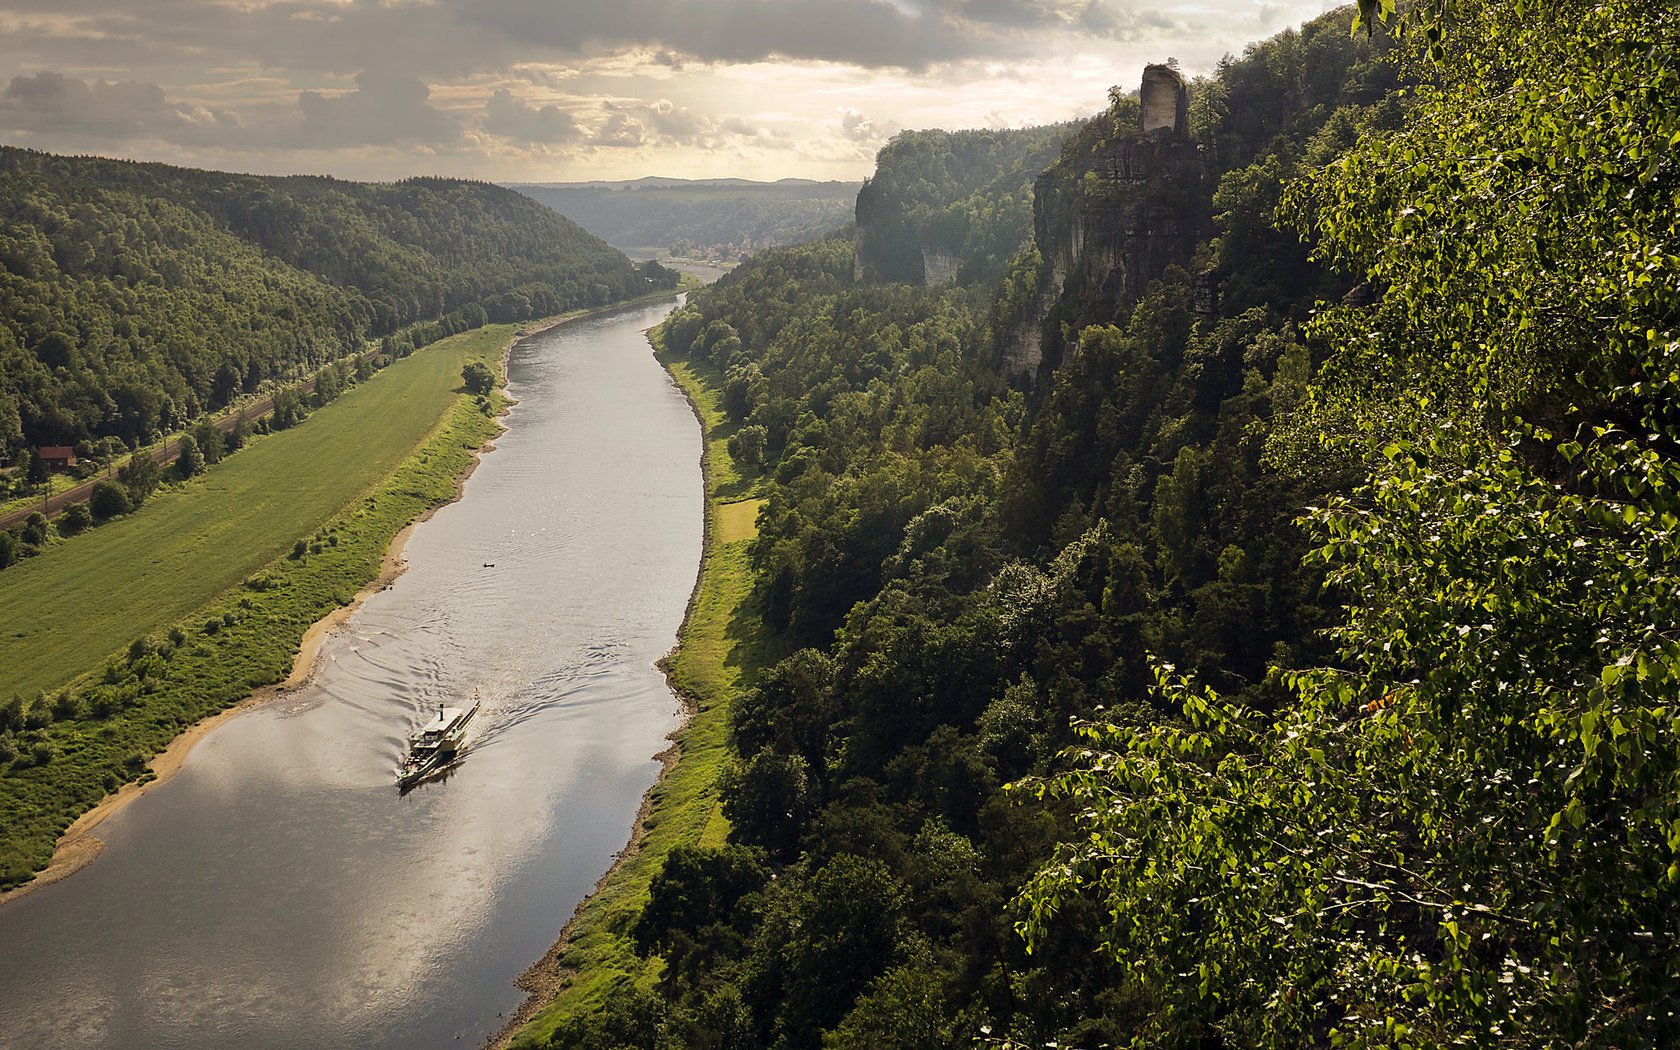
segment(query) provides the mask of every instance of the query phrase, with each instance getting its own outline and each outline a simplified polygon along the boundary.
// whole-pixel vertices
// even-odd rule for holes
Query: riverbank
[[[627,933],[648,898],[650,883],[672,849],[681,845],[721,846],[729,830],[717,793],[728,759],[727,739],[730,705],[773,658],[752,593],[748,548],[756,532],[756,479],[741,476],[726,448],[735,427],[721,409],[722,375],[655,351],[699,419],[705,438],[702,468],[707,501],[705,546],[696,586],[675,649],[664,663],[669,684],[688,709],[688,721],[672,735],[673,746],[661,755],[664,771],[645,799],[628,844],[588,898],[581,902],[550,951],[527,971],[519,985],[531,994],[492,1046],[536,1047],[571,1019],[591,1013],[629,983],[651,988],[661,965],[638,956]]]
[[[458,496],[477,459],[502,428],[496,419],[510,401],[499,389],[485,404],[460,392],[384,480],[356,494],[287,554],[274,558],[218,598],[140,645],[144,652],[113,656],[102,676],[89,675],[69,687],[80,705],[111,704],[111,717],[70,719],[47,726],[40,735],[54,753],[48,762],[12,766],[0,780],[0,880],[21,883],[0,901],[65,877],[98,856],[100,842],[89,834],[98,823],[177,771],[196,742],[240,711],[292,690],[306,681],[321,643],[367,596],[385,587],[403,570],[402,549],[415,525]],[[580,311],[517,329],[503,325],[458,336],[416,354],[442,353],[457,386],[462,362],[481,359],[505,375],[506,356],[518,340],[596,311]],[[29,881],[21,881],[44,862],[48,865]]]

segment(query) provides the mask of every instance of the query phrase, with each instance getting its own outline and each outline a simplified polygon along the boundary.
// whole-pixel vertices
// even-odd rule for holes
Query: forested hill
[[[1344,10],[1255,46],[1189,85],[1169,65],[1146,69],[1140,97],[1121,90],[1034,180],[1032,226],[996,283],[965,270],[969,240],[934,226],[981,182],[962,180],[913,215],[899,192],[861,201],[857,234],[764,255],[693,298],[663,329],[666,349],[721,382],[736,461],[766,496],[750,558],[758,606],[784,654],[732,708],[734,765],[721,786],[727,845],[673,850],[632,933],[658,980],[554,1031],[553,1045],[577,1047],[1344,1046],[1672,1046],[1680,1027],[1672,945],[1680,935],[1680,607],[1680,429],[1674,398],[1679,347],[1680,14],[1633,0],[1390,5],[1362,0],[1365,17],[1394,23],[1367,37]],[[932,172],[957,159],[933,138],[907,143]]]
[[[317,177],[257,177],[0,147],[0,448],[6,456],[26,444],[73,444],[105,435],[140,442],[273,379],[292,376],[408,325],[450,317],[452,327],[529,318],[610,301],[645,289],[644,276],[610,246],[522,195],[488,184],[434,178],[370,185]]]
[[[849,219],[857,184],[791,179],[770,183],[738,179],[698,180],[649,178],[628,182],[516,184],[512,187],[554,209],[610,243],[630,251],[668,251],[679,256],[700,251],[733,263],[744,253],[774,245],[799,244],[835,230]]]
[[[958,131],[929,130],[900,134],[879,152],[876,170],[857,195],[856,214],[858,228],[857,275],[867,279],[940,285],[954,280],[966,285],[995,279],[1031,231],[1034,178],[1052,161],[1073,124],[1010,130]]]

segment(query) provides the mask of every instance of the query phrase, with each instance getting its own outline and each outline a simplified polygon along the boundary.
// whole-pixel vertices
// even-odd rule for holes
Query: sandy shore
[[[104,842],[92,834],[99,824],[149,791],[173,778],[181,770],[195,745],[227,721],[251,709],[299,689],[310,680],[324,642],[333,631],[347,622],[366,598],[389,587],[407,567],[402,553],[413,530],[448,503],[427,510],[395,535],[383,559],[378,576],[349,601],[313,624],[304,634],[290,674],[284,681],[257,689],[245,699],[185,729],[148,763],[155,776],[146,781],[127,783],[76,819],[59,838],[49,863],[31,881],[0,894],[0,905],[73,875],[96,859],[104,849]],[[502,350],[502,369],[504,380],[508,356],[519,341],[598,311],[589,311],[543,320],[515,331]],[[493,438],[476,450],[469,465],[457,478],[454,500],[458,500],[483,454],[495,448]]]

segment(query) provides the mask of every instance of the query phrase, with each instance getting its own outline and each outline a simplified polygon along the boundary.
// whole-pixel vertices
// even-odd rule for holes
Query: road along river
[[[511,353],[508,428],[468,481],[462,498],[413,531],[405,551],[409,569],[327,640],[307,686],[231,720],[200,742],[178,775],[99,825],[105,853],[84,871],[0,907],[0,1046],[39,1048],[477,1047],[496,1032],[524,995],[512,982],[541,955],[623,845],[681,711],[654,663],[671,648],[696,576],[704,536],[699,427],[684,398],[653,358],[643,333],[673,308],[668,302],[577,321],[523,341]],[[465,755],[443,775],[399,797],[393,773],[410,729],[478,690],[484,702]]]

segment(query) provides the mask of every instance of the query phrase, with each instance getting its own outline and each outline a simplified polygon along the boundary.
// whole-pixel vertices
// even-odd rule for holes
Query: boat
[[[466,708],[439,706],[437,716],[409,736],[409,751],[399,767],[397,779],[399,787],[406,789],[426,776],[447,764],[459,751],[469,725],[479,710],[481,702],[475,690],[472,706]]]

